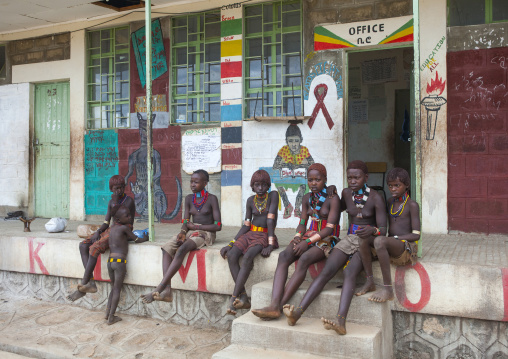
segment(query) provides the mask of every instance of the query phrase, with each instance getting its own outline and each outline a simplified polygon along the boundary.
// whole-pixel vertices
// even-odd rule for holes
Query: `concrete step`
[[[231,344],[277,350],[304,353],[323,356],[332,356],[336,358],[346,357],[361,359],[378,359],[391,357],[391,352],[384,356],[381,329],[377,327],[348,322],[346,327],[348,332],[346,336],[340,336],[333,331],[324,329],[320,319],[314,318],[302,317],[295,326],[289,326],[284,318],[272,321],[262,321],[250,312],[233,321]]]
[[[211,359],[236,359],[240,358],[245,359],[261,359],[259,358],[268,359],[314,359],[335,358],[339,358],[336,356],[320,356],[306,353],[302,353],[291,351],[285,351],[255,347],[236,345],[233,344],[218,352],[213,355]],[[340,357],[340,359],[352,359],[354,358]]]
[[[351,321],[360,324],[382,327],[386,324],[391,325],[391,312],[389,303],[376,303],[368,300],[370,293],[363,296],[354,296],[351,303],[347,318],[348,323]],[[337,313],[340,301],[341,291],[334,283],[329,283],[325,288],[304,313],[304,317],[319,318],[323,317],[330,318],[334,318]],[[252,308],[262,308],[270,304],[272,289],[272,280],[268,280],[254,285],[252,288]],[[291,299],[289,303],[298,306],[310,285],[310,282],[304,281],[300,288]]]

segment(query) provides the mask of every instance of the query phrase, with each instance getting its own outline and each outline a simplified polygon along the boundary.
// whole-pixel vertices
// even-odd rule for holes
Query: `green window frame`
[[[303,65],[302,4],[300,0],[294,1],[282,1],[245,6],[244,11],[244,93],[245,105],[244,109],[246,117],[259,116],[301,116],[303,111],[302,74]]]
[[[482,24],[486,24],[504,22],[508,21],[508,4],[507,0],[448,0],[448,26],[464,26]]]
[[[171,52],[171,123],[197,123],[220,122],[220,104],[221,64],[220,9],[177,17],[171,19],[171,37],[172,41]]]
[[[130,35],[128,26],[120,27],[87,32],[87,55],[88,59],[87,74],[87,129],[130,128],[129,107],[130,103],[129,99],[130,93],[129,85],[130,59]]]

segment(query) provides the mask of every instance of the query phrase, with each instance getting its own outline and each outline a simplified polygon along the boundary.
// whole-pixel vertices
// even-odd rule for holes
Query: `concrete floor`
[[[70,305],[42,301],[34,298],[14,297],[0,292],[0,358],[13,359],[26,357],[50,359],[71,358],[115,358],[150,359],[160,358],[183,359],[199,359],[210,358],[216,352],[228,346],[230,342],[230,331],[217,329],[201,329],[190,326],[171,324],[164,321],[118,313],[123,320],[109,327],[104,319],[104,313]],[[18,356],[9,353],[23,355]]]

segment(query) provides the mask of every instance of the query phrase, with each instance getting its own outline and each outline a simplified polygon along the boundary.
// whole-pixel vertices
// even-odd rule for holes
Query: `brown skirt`
[[[241,236],[235,241],[234,246],[238,247],[244,255],[248,250],[248,249],[256,245],[262,245],[264,249],[269,245],[268,240],[268,233],[264,232],[250,231]],[[279,247],[277,238],[274,234],[274,242],[273,249],[277,249]]]

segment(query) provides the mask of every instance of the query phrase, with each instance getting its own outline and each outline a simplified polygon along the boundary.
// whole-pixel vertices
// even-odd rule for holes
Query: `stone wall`
[[[8,46],[8,52],[11,66],[18,65],[70,59],[70,33],[62,33],[42,37],[19,40],[10,42]]]
[[[436,359],[440,358],[447,359],[508,359],[508,323],[502,322],[424,314],[393,312],[394,338],[394,355],[396,359]]]
[[[159,302],[154,302],[150,304],[145,304],[140,300],[140,296],[149,292],[154,287],[148,287],[124,284],[121,294],[118,309],[119,313],[150,317],[169,321],[173,323],[201,327],[214,327],[228,330],[234,317],[226,314],[229,295],[215,294],[195,291],[173,290],[173,303]],[[79,281],[78,279],[70,278],[4,271],[0,271],[0,292],[37,298],[44,300],[69,304],[66,296],[74,291]],[[75,302],[76,305],[95,310],[105,310],[109,293],[111,286],[106,282],[97,282],[98,293],[90,294]],[[245,313],[245,310],[240,310],[240,315]]]

